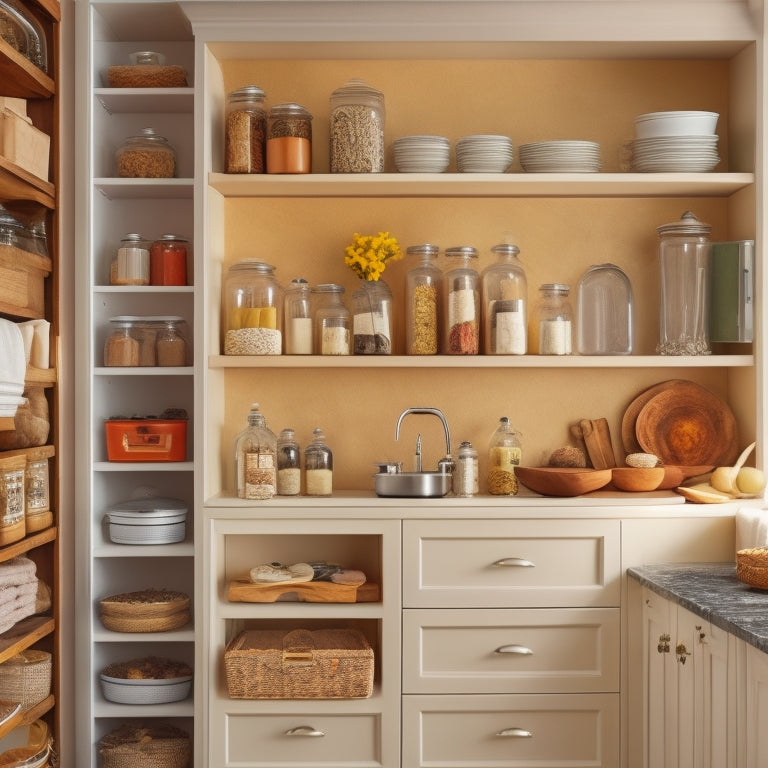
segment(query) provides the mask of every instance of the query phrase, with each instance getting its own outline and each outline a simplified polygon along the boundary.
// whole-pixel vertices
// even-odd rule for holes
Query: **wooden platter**
[[[645,389],[629,404],[622,419],[621,430],[621,437],[623,446],[627,454],[644,452],[637,438],[636,429],[637,417],[644,406],[657,394],[685,382],[681,379],[671,379]]]
[[[378,584],[367,582],[361,585],[347,585],[324,581],[316,581],[285,583],[253,584],[247,577],[230,581],[228,588],[228,600],[235,602],[268,603],[280,601],[338,603],[377,602],[380,598]]]

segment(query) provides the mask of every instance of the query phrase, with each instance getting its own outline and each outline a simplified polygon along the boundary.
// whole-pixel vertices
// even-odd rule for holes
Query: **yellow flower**
[[[377,281],[389,261],[400,260],[404,256],[395,237],[390,236],[389,232],[380,232],[376,235],[362,235],[354,233],[352,243],[345,248],[345,263],[362,279],[373,281]]]

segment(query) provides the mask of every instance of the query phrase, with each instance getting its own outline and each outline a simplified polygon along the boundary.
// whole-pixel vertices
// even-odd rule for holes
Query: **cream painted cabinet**
[[[768,736],[765,725],[768,720],[768,655],[742,641],[746,651],[746,681],[745,685],[746,697],[745,717],[746,745],[746,768],[760,768],[768,763]]]

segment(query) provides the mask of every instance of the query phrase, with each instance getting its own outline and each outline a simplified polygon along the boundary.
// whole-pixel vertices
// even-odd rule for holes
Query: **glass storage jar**
[[[26,459],[24,455],[6,457],[0,456],[0,547],[25,537],[25,473]]]
[[[126,138],[122,146],[116,152],[117,168],[117,175],[122,178],[172,178],[176,176],[176,152],[165,137],[159,136],[150,126],[141,130],[140,134]]]
[[[347,83],[334,91],[330,97],[330,173],[360,173],[383,172],[385,167],[384,127],[385,119],[384,94],[361,79],[350,79]]]
[[[436,355],[439,351],[440,338],[441,294],[442,272],[437,266],[435,262],[439,254],[438,246],[430,244],[409,246],[405,252],[417,262],[408,272],[406,278],[406,350],[408,355]]]
[[[136,324],[132,319],[126,316],[112,317],[109,322],[111,329],[106,339],[104,349],[104,367],[130,367],[139,365],[140,342]]]
[[[307,446],[305,450],[305,490],[307,496],[328,496],[332,495],[333,461],[333,454],[327,443],[323,430],[316,427],[313,431],[313,439]]]
[[[187,262],[188,240],[178,235],[172,234],[162,234],[159,239],[152,243],[150,250],[149,275],[151,285],[162,286],[182,286],[187,285]]]
[[[557,283],[541,284],[539,291],[539,300],[535,309],[535,315],[533,325],[537,334],[531,347],[533,352],[542,355],[570,355],[572,351],[572,313],[569,297],[570,286]]]
[[[359,288],[352,295],[353,305],[352,320],[353,332],[353,354],[358,355],[390,355],[392,350],[392,293],[387,283],[381,279],[377,281],[361,280]]]
[[[309,355],[313,353],[313,325],[311,309],[311,289],[307,280],[303,278],[294,278],[289,285],[285,293],[284,320],[285,342],[285,354],[292,355]]]
[[[455,355],[479,355],[480,321],[481,316],[480,305],[481,288],[480,277],[475,267],[478,260],[478,250],[470,246],[447,248],[444,256],[451,267],[444,277],[445,326],[444,339],[444,353]]]
[[[16,0],[0,0],[0,37],[4,40],[16,51],[44,72],[48,71],[47,43],[44,28],[35,16],[21,3]]]
[[[576,325],[578,353],[582,355],[627,355],[632,353],[633,345],[633,299],[630,281],[622,269],[611,263],[591,266],[579,280],[577,291],[577,311],[578,315]]]
[[[521,446],[518,433],[512,428],[508,417],[501,417],[498,425],[490,440],[489,449],[488,484],[488,492],[493,495],[517,495],[519,487],[518,479],[515,474],[515,467],[520,465],[522,454]]]
[[[519,249],[516,245],[504,243],[494,246],[491,250],[497,257],[496,262],[485,269],[482,274],[483,321],[484,354],[500,354],[523,355],[527,352],[527,281],[522,265],[518,259]]]
[[[235,446],[236,490],[238,498],[261,500],[272,498],[276,492],[277,464],[276,460],[277,446],[277,438],[267,425],[258,403],[253,403],[247,418],[248,426],[236,437]]]
[[[322,355],[349,355],[351,344],[351,314],[344,304],[342,298],[345,291],[343,286],[336,284],[319,284],[313,291],[315,299],[314,325],[315,333],[315,353]]]
[[[479,491],[478,460],[478,451],[474,449],[469,441],[465,441],[460,444],[457,459],[454,465],[452,481],[452,491],[455,496],[464,497],[471,497]]]
[[[225,287],[226,297],[226,329],[224,347],[224,355],[280,355],[282,350],[282,311],[284,298],[282,289],[274,275],[274,267],[258,259],[245,259],[230,266]]]
[[[277,495],[300,495],[301,485],[300,448],[295,438],[295,431],[289,427],[282,430],[277,439]]]
[[[121,240],[116,256],[110,267],[110,283],[114,285],[150,285],[150,243],[138,233],[128,233]]]
[[[306,174],[311,172],[312,116],[307,109],[297,103],[287,103],[274,106],[269,113],[267,123],[266,154],[266,173],[283,174]]]
[[[267,113],[264,105],[265,93],[261,88],[255,85],[246,85],[228,94],[226,109],[225,140],[225,159],[224,168],[226,173],[264,173],[266,164],[266,141]]]
[[[183,319],[179,317],[169,317],[158,321],[159,328],[157,329],[155,343],[157,365],[161,367],[178,367],[187,365],[187,343],[184,337],[182,327],[184,323]]]
[[[679,220],[658,227],[657,231],[660,238],[659,255],[661,272],[660,333],[657,353],[664,355],[707,355],[711,353],[708,328],[710,295],[710,277],[712,246],[708,238],[711,226],[701,221],[689,210]]]

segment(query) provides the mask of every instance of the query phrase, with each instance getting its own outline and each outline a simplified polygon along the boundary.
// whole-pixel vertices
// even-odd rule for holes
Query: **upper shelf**
[[[652,196],[726,197],[754,183],[754,173],[575,173],[519,174],[453,173],[431,174],[412,173],[268,175],[210,173],[209,185],[226,197],[543,197],[583,197],[620,196],[629,197]]]
[[[55,209],[55,185],[51,182],[42,179],[0,156],[0,199],[7,201],[29,201],[38,203],[50,209]]]
[[[49,98],[55,93],[55,85],[54,80],[12,47],[4,40],[0,38],[0,91],[2,95],[21,98]]]

